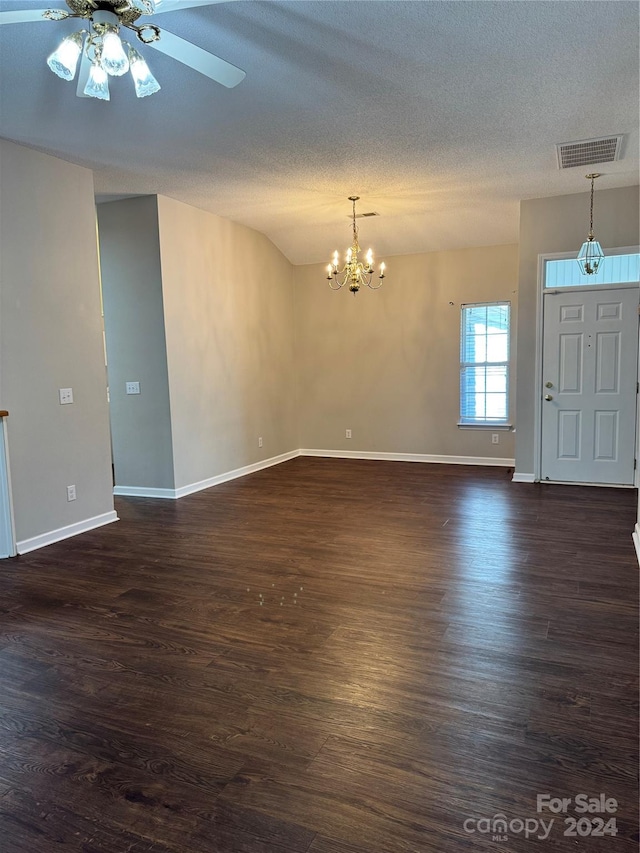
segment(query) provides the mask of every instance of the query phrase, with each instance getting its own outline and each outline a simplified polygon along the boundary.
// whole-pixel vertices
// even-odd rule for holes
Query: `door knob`
[[[546,402],[547,401],[551,401],[553,399],[552,395],[546,394],[544,398]]]

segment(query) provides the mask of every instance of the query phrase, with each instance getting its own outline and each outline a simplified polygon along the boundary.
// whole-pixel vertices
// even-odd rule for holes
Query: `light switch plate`
[[[127,381],[126,384],[126,395],[133,395],[140,394],[140,385],[139,381]]]
[[[59,388],[59,401],[61,405],[64,405],[73,403],[73,393],[72,388]]]

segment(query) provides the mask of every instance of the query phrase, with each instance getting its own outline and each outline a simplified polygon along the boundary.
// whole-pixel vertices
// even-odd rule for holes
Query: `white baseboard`
[[[333,450],[301,449],[298,455],[305,456],[386,461],[395,461],[463,465],[513,467],[515,462],[513,458],[459,456],[424,454]]]
[[[167,489],[140,487],[114,486],[114,496],[130,496],[169,499],[178,499],[185,496],[261,470],[287,461],[300,455],[300,450],[295,450],[254,463],[175,489]]]
[[[186,486],[181,487],[175,490],[175,497],[179,498],[211,487],[264,469],[287,461],[300,455],[300,450],[295,450],[248,465]]]
[[[60,528],[56,529],[34,537],[20,541],[16,543],[18,554],[24,554],[45,546],[77,535],[119,520],[116,512],[112,511]]]
[[[636,523],[634,531],[632,537],[634,544],[639,564],[640,564],[640,524]]]
[[[176,499],[175,489],[160,488],[144,487],[115,486],[112,493],[116,496],[151,497],[155,498]]]
[[[525,473],[515,472],[512,478],[512,482],[521,483],[535,483],[535,478],[534,474],[529,473]]]

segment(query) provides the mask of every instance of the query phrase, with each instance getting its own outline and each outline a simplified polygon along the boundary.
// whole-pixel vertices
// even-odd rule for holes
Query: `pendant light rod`
[[[586,178],[591,180],[590,210],[590,221],[589,236],[593,238],[593,219],[594,197],[594,183],[595,179],[601,176],[601,173],[591,173],[585,176]]]
[[[584,176],[591,181],[590,202],[590,220],[589,231],[587,239],[582,246],[576,260],[583,275],[595,275],[598,271],[604,258],[604,254],[599,243],[594,237],[593,228],[594,192],[594,180],[602,175],[599,173],[591,173]]]

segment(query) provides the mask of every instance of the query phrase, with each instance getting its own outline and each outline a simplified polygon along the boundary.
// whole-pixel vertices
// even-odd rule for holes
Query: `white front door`
[[[541,480],[581,483],[634,485],[634,473],[638,334],[638,288],[627,288],[550,292],[544,294],[543,340]]]

